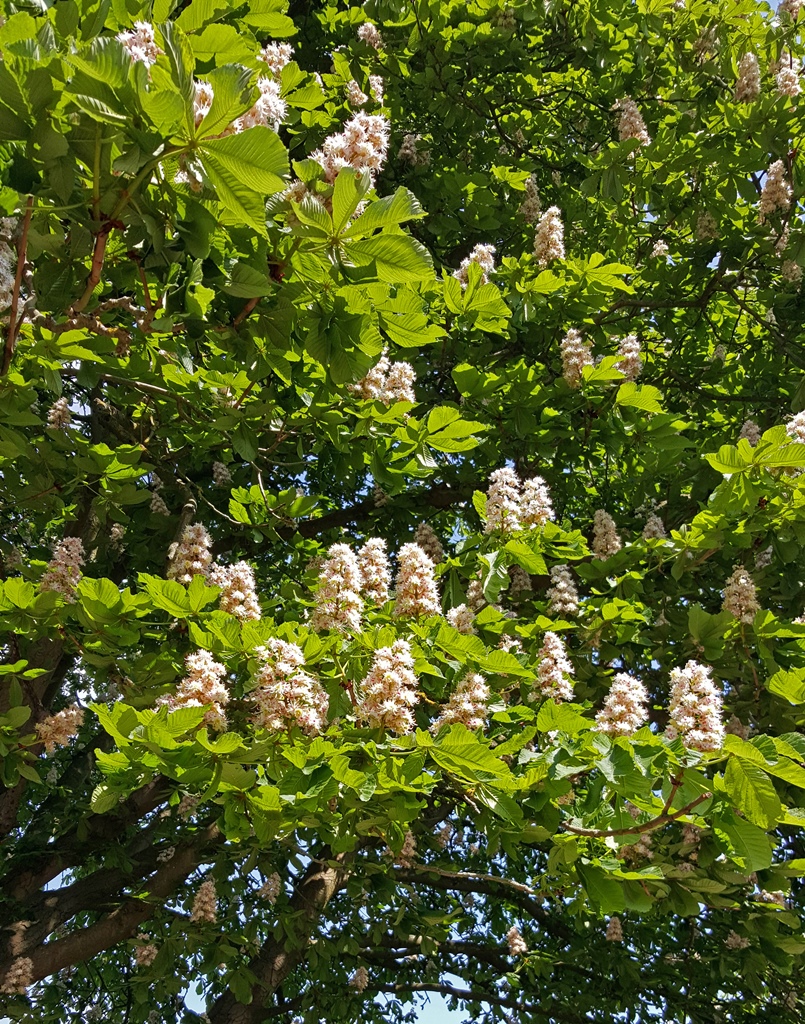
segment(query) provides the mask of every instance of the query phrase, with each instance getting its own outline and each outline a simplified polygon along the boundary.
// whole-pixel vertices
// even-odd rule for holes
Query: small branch
[[[26,259],[28,234],[32,213],[34,197],[32,195],[28,197],[21,233],[17,247],[18,256],[10,310],[7,336],[3,354],[2,369],[3,377],[8,373],[14,353],[17,334],[24,314],[18,320],[17,316],[19,303],[20,290]]]
[[[591,829],[581,829],[562,822],[561,827],[574,834],[596,838],[604,838],[622,835],[637,834],[653,831],[689,813],[694,807],[711,798],[712,793],[706,793],[701,795],[681,809],[672,813],[663,813],[656,818],[644,824],[626,828],[600,831]]]
[[[238,327],[251,313],[256,307],[259,301],[259,297],[250,298],[241,311],[236,317],[233,322],[233,326]]]

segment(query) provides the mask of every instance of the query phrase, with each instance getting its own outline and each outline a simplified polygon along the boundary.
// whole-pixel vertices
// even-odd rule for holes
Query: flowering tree
[[[784,0],[776,12],[753,0],[596,0],[503,6],[497,0],[296,4],[285,14],[279,0],[78,0],[8,5],[0,33],[1,583],[1,1011],[14,1021],[355,1021],[417,1020],[410,1003],[440,991],[476,1021],[697,1021],[802,1020],[805,995],[801,912],[805,806],[805,360],[803,350],[799,0]]]

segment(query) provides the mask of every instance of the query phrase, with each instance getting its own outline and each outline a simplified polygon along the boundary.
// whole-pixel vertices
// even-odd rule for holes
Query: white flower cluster
[[[618,916],[612,916],[608,922],[605,934],[606,941],[613,942],[623,942],[623,934],[621,921]]]
[[[404,868],[411,869],[416,865],[417,849],[416,839],[412,831],[408,830],[405,835],[403,845],[400,851],[394,857],[394,863]]]
[[[388,600],[391,576],[386,549],[386,542],[379,538],[370,538],[358,552],[358,563],[361,580],[361,589],[365,598],[379,605],[383,604]]]
[[[461,263],[459,269],[452,274],[460,283],[462,288],[466,288],[469,282],[468,277],[469,267],[475,263],[481,270],[481,283],[488,283],[489,275],[495,271],[495,246],[489,244],[479,243]]]
[[[200,524],[190,524],[184,528],[174,555],[168,568],[167,577],[189,587],[195,575],[200,575],[206,580],[212,560],[211,547],[211,538],[205,527]]]
[[[353,79],[348,82],[345,87],[348,104],[353,107],[361,107],[369,101],[369,96],[362,91],[357,81]]]
[[[764,224],[768,216],[778,210],[782,212],[788,211],[792,202],[793,191],[791,186],[786,179],[785,167],[782,160],[776,160],[769,166],[764,180],[758,205],[758,215],[759,223]]]
[[[667,535],[663,520],[655,513],[650,513],[646,520],[642,533],[643,538],[647,540],[652,539],[665,539]]]
[[[273,872],[258,890],[257,895],[261,898],[266,900],[269,904],[274,905],[278,897],[282,891],[282,884],[280,876],[277,872]]]
[[[753,53],[747,52],[740,59],[738,65],[738,76],[735,87],[735,102],[740,103],[752,102],[760,96],[761,90],[761,83],[759,66],[757,56]]]
[[[379,401],[388,406],[401,401],[415,403],[416,399],[414,388],[416,374],[410,363],[404,361],[390,362],[384,352],[376,365],[362,378],[354,384],[348,385],[348,390],[357,397],[370,401]]]
[[[194,98],[193,105],[195,126],[198,127],[211,110],[214,98],[214,91],[212,85],[208,81],[202,80],[194,80]]]
[[[539,659],[537,670],[536,686],[539,697],[552,698],[556,701],[572,701],[574,696],[572,678],[574,674],[574,669],[568,658],[565,647],[561,639],[554,632],[546,632],[538,655]],[[538,696],[532,693],[531,700]]]
[[[650,254],[652,258],[663,258],[669,253],[669,246],[664,240],[660,239],[655,242],[653,246]]]
[[[742,426],[738,439],[746,439],[752,447],[756,446],[760,440],[761,436],[761,429],[753,420],[747,419]]]
[[[731,950],[740,950],[748,948],[750,944],[749,939],[737,933],[731,929],[724,941],[725,946]]]
[[[398,152],[398,160],[409,163],[413,166],[428,166],[431,161],[431,156],[430,149],[418,145],[421,141],[421,135],[408,133],[404,136],[403,141]]]
[[[202,722],[218,731],[226,730],[227,724],[225,708],[230,698],[229,692],[223,681],[226,675],[226,667],[215,659],[208,651],[200,650],[185,657],[186,675],[179,684],[174,694],[166,695],[158,699],[157,705],[167,705],[171,711],[186,707],[204,707],[209,705]]]
[[[596,715],[596,729],[614,736],[631,736],[641,728],[648,720],[648,694],[644,685],[639,679],[627,673],[618,673],[614,677],[603,707]]]
[[[423,521],[418,525],[414,535],[414,542],[419,545],[432,560],[434,564],[438,564],[444,560],[444,549],[437,535],[429,523]]]
[[[71,421],[72,416],[67,397],[61,397],[49,408],[47,419],[47,425],[49,429],[60,430],[65,430]]]
[[[583,341],[580,332],[572,327],[562,340],[560,346],[560,352],[563,369],[563,377],[570,388],[577,389],[581,385],[584,366],[593,366],[592,347],[591,343]]]
[[[701,241],[715,240],[719,238],[720,234],[718,224],[713,214],[709,211],[703,211],[698,214],[696,225],[696,238]]]
[[[551,584],[545,592],[549,602],[548,611],[552,616],[563,615],[576,616],[579,611],[579,596],[569,566],[565,564],[559,564],[550,569]]]
[[[474,611],[463,603],[451,609],[446,614],[446,618],[449,624],[460,633],[467,634],[472,634],[476,632],[474,628]]]
[[[629,96],[625,96],[616,102],[613,109],[619,111],[618,130],[620,142],[633,139],[645,146],[651,144],[651,139],[638,106]]]
[[[799,14],[803,4],[803,0],[782,0],[777,9],[778,15],[784,13],[788,15],[792,20],[796,20]]]
[[[801,443],[805,443],[805,410],[793,416],[786,425],[786,433],[795,441]]]
[[[560,209],[553,205],[541,216],[536,230],[534,248],[534,254],[540,267],[545,266],[553,260],[565,258],[564,231]]]
[[[0,984],[0,992],[12,995],[16,994],[24,995],[33,981],[33,961],[27,957],[17,957],[6,972],[5,976]]]
[[[77,704],[73,704],[56,713],[47,717],[36,725],[37,738],[44,746],[46,752],[51,753],[58,747],[67,746],[72,738],[76,736],[84,720],[85,712]]]
[[[369,83],[370,94],[379,105],[383,104],[385,88],[385,84],[383,78],[379,75],[369,75],[368,81]]]
[[[367,969],[361,965],[355,970],[350,978],[349,983],[350,987],[352,987],[358,992],[364,992],[369,983],[369,975]]]
[[[781,271],[781,275],[784,281],[790,284],[794,284],[798,285],[802,282],[803,271],[801,266],[793,260],[786,260],[782,262]]]
[[[213,463],[212,472],[214,486],[222,488],[228,486],[232,481],[231,473],[226,464],[217,461]]]
[[[515,470],[509,467],[502,467],[491,474],[487,496],[485,532],[490,533],[497,530],[503,533],[510,533],[526,528],[540,528],[555,517],[548,488],[543,478],[537,476],[529,479],[522,484]]]
[[[40,583],[40,590],[45,591],[52,591],[60,594],[67,603],[75,603],[76,598],[75,589],[82,576],[81,567],[84,562],[84,556],[83,545],[80,539],[75,537],[67,537],[58,542],[55,548],[53,557],[50,561]]]
[[[358,39],[364,42],[376,50],[382,50],[385,44],[380,32],[374,24],[367,22],[360,26],[357,33]]]
[[[331,546],[319,577],[319,585],[315,595],[315,607],[311,617],[311,625],[314,630],[336,629],[342,631],[359,631],[361,626],[361,615],[363,608],[363,600],[360,594],[362,579],[357,557],[346,544],[338,543]]]
[[[402,546],[398,554],[398,571],[395,581],[395,598],[394,615],[400,617],[414,617],[436,615],[442,613],[437,586],[434,575],[434,563],[427,553],[416,543],[409,543]]]
[[[512,593],[520,593],[529,592],[533,590],[530,574],[517,564],[509,567],[508,572],[510,580],[510,588]]]
[[[251,108],[233,123],[232,128],[234,132],[239,133],[259,125],[271,128],[277,132],[287,113],[287,104],[281,97],[281,86],[275,77],[260,77],[257,81],[257,85],[260,95]]]
[[[743,623],[751,624],[760,608],[757,598],[757,590],[751,576],[743,566],[735,565],[734,570],[725,584],[722,608]]]
[[[141,62],[148,68],[155,64],[159,55],[165,54],[163,50],[156,44],[154,30],[150,23],[142,21],[135,21],[132,31],[118,33],[117,38],[128,52],[132,62]]]
[[[414,661],[410,646],[406,640],[399,639],[390,647],[382,647],[375,651],[369,672],[360,685],[360,698],[357,709],[357,717],[373,728],[383,728],[399,734],[406,734],[413,730],[415,723],[412,709],[418,701],[417,690],[418,681],[414,669]]]
[[[687,662],[684,669],[674,668],[671,672],[670,724],[666,731],[667,738],[674,740],[678,735],[687,747],[702,751],[718,750],[723,745],[724,729],[721,719],[722,707],[721,697],[710,677],[712,669],[692,660]]]
[[[4,237],[0,242],[0,310],[8,309],[12,302],[17,264],[17,253]],[[3,234],[10,237],[16,228],[16,220],[2,217],[0,221],[0,228]]]
[[[261,619],[261,609],[256,587],[253,569],[244,560],[229,566],[215,566],[211,569],[208,579],[210,584],[222,589],[219,602],[221,610],[236,617],[242,621],[253,621]]]
[[[627,380],[632,381],[636,380],[642,369],[640,342],[635,334],[630,334],[620,339],[617,355],[619,361],[614,365],[624,376]]]
[[[349,166],[357,170],[368,170],[373,179],[376,174],[383,166],[387,155],[389,138],[389,121],[381,115],[371,115],[359,111],[345,124],[342,132],[327,137],[319,150],[312,152],[309,157],[320,164],[325,173],[325,178],[328,183],[333,183],[341,168]]]
[[[141,944],[136,946],[134,952],[134,958],[137,966],[146,968],[152,965],[157,956],[159,951],[157,946],[151,942],[148,935],[144,933],[139,933],[137,938]]]
[[[509,954],[514,957],[521,956],[528,952],[528,946],[516,925],[510,928],[506,936]]]
[[[535,223],[539,218],[541,211],[541,201],[535,175],[531,173],[525,184],[525,197],[518,210],[519,214],[525,219],[527,223]]]
[[[271,42],[264,47],[257,57],[257,59],[263,61],[267,66],[271,74],[278,78],[280,77],[283,69],[291,60],[294,52],[294,48],[290,44]]]
[[[215,924],[217,920],[217,897],[214,879],[208,877],[201,885],[193,900],[190,920],[194,923],[210,923]]]
[[[591,546],[594,558],[604,560],[612,556],[621,550],[622,543],[617,531],[615,521],[605,510],[599,509],[594,513],[593,530],[593,538]]]
[[[329,703],[327,695],[320,683],[303,670],[305,660],[301,647],[278,638],[272,638],[253,652],[262,665],[255,678],[257,685],[250,695],[257,707],[250,720],[255,724],[272,732],[279,732],[297,725],[309,736],[317,735],[326,729]]]
[[[458,723],[465,725],[469,730],[484,729],[487,723],[487,705],[489,698],[489,689],[482,674],[468,672],[460,680],[440,714],[430,726],[430,730],[436,734],[442,727]]]
[[[149,508],[152,514],[166,516],[170,516],[170,512],[169,509],[161,495],[156,491],[152,492]]]

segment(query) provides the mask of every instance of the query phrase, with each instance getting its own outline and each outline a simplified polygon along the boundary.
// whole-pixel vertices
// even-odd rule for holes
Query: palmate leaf
[[[421,244],[408,235],[384,234],[345,243],[341,247],[347,262],[357,267],[370,266],[375,268],[378,279],[393,284],[399,284],[427,280],[434,276],[432,257]]]
[[[207,139],[198,147],[207,174],[218,195],[219,200],[234,214],[241,217],[262,234],[266,233],[265,218],[263,207],[265,198],[282,190],[285,186],[284,177],[288,174],[289,168],[287,152],[276,134],[265,126],[256,126],[244,132],[218,139]]]

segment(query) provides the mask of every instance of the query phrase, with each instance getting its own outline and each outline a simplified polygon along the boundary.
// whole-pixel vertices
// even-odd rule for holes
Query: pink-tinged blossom
[[[255,655],[262,665],[255,678],[257,685],[250,695],[257,709],[249,718],[254,724],[274,733],[297,726],[309,736],[318,735],[326,730],[329,703],[327,695],[320,683],[304,670],[304,655],[298,645],[278,638],[270,638],[265,645],[256,649]]]
[[[541,202],[535,175],[530,175],[525,184],[525,197],[518,210],[519,214],[525,219],[527,223],[535,223],[539,218],[541,211]]]
[[[776,211],[787,212],[791,205],[793,191],[791,186],[786,179],[785,167],[782,160],[776,160],[769,166],[764,180],[758,205],[758,215],[759,223],[763,224],[768,216]]]
[[[429,149],[418,145],[422,140],[421,135],[415,134],[406,134],[398,152],[398,160],[409,163],[414,166],[428,166],[431,161],[431,154]]]
[[[437,733],[443,727],[455,724],[462,724],[471,730],[483,729],[487,724],[489,689],[482,675],[469,672],[460,679],[448,701],[430,727],[431,732]]]
[[[596,559],[604,560],[612,556],[621,550],[622,544],[617,532],[615,521],[606,511],[599,509],[594,513],[592,549],[593,554]]]
[[[701,241],[716,240],[720,237],[720,233],[718,223],[712,213],[708,211],[703,211],[698,214],[696,224],[696,238]]]
[[[60,711],[47,717],[36,725],[37,738],[44,746],[46,752],[51,753],[58,747],[64,747],[76,736],[84,720],[85,712],[75,703]]]
[[[394,614],[399,617],[414,617],[436,615],[442,613],[437,586],[435,579],[433,561],[417,543],[407,543],[401,548],[398,554],[399,567],[395,582],[395,599]]]
[[[60,594],[67,603],[75,603],[76,598],[75,589],[82,576],[81,567],[84,562],[84,556],[83,545],[80,539],[75,537],[67,537],[58,542],[55,548],[53,557],[50,561],[40,583],[40,590],[45,591],[52,591]]]
[[[724,941],[725,946],[731,950],[740,950],[748,948],[750,945],[750,940],[731,929]]]
[[[342,631],[359,631],[361,627],[361,615],[363,608],[363,600],[360,595],[362,581],[357,557],[345,543],[331,545],[319,578],[319,584],[315,596],[315,606],[311,618],[312,628],[316,630],[335,629]]]
[[[510,582],[510,588],[513,593],[518,593],[529,592],[533,590],[530,574],[517,564],[509,567],[508,571]]]
[[[382,50],[385,44],[381,34],[377,27],[370,22],[366,22],[359,27],[357,34],[358,39],[364,42],[376,50]]]
[[[712,669],[692,660],[687,662],[685,669],[675,668],[671,671],[671,693],[669,709],[670,722],[665,735],[672,740],[679,736],[685,746],[700,751],[713,751],[721,748],[724,737],[724,729],[721,718],[722,710],[722,698],[711,678]]]
[[[444,560],[444,549],[437,535],[428,522],[422,522],[418,524],[414,537],[414,542],[418,544],[432,560],[434,564],[438,564]]]
[[[400,851],[394,857],[395,864],[406,869],[411,869],[415,867],[417,855],[417,849],[416,838],[412,832],[408,830],[405,835],[403,845]]]
[[[379,75],[369,75],[368,81],[369,83],[370,94],[378,104],[382,105],[384,98],[384,89],[385,87],[383,78]]]
[[[446,614],[446,618],[449,624],[460,633],[467,634],[472,634],[476,632],[473,625],[475,616],[473,610],[463,603],[451,609]]]
[[[746,439],[751,446],[755,447],[761,439],[761,429],[753,420],[747,419],[742,426],[738,439]]]
[[[735,87],[735,102],[740,103],[747,103],[755,101],[760,95],[761,89],[760,71],[757,57],[754,53],[748,52],[741,57],[738,66],[738,76]]]
[[[791,55],[785,50],[781,59],[781,65],[776,72],[776,88],[778,95],[793,98],[797,96],[801,93],[800,77],[798,68],[794,67]]]
[[[741,622],[748,624],[753,623],[756,613],[760,610],[756,587],[750,575],[743,566],[736,565],[733,572],[728,579],[724,587],[722,608]]]
[[[309,157],[320,164],[324,171],[326,180],[329,184],[334,182],[340,170],[345,167],[368,171],[374,180],[376,173],[382,169],[387,156],[389,137],[389,121],[381,115],[371,115],[364,112],[358,112],[345,124],[342,132],[327,137],[319,150],[312,152]]]
[[[174,554],[167,572],[168,579],[174,580],[188,587],[195,576],[199,575],[206,580],[212,560],[211,547],[211,538],[205,527],[200,524],[190,524],[184,528],[181,538]]]
[[[221,610],[236,617],[242,621],[253,621],[261,619],[261,609],[256,590],[254,571],[246,562],[242,561],[230,566],[214,566],[209,573],[209,584],[221,588],[222,592],[219,599],[219,605]]]
[[[372,401],[380,401],[388,407],[398,401],[416,402],[414,387],[416,380],[416,373],[410,363],[402,361],[391,363],[384,353],[373,368],[362,378],[354,384],[348,385],[349,391],[361,399]]]
[[[161,495],[157,491],[153,491],[151,497],[149,509],[152,514],[168,517],[170,516],[170,511]]]
[[[593,366],[592,348],[591,344],[582,340],[582,336],[578,330],[571,328],[562,340],[560,346],[560,352],[563,370],[563,376],[569,387],[576,389],[580,387],[583,377],[584,366]]]
[[[514,957],[522,956],[528,952],[528,947],[517,926],[512,926],[508,931],[506,936],[509,954]]]
[[[280,77],[283,69],[291,60],[294,52],[294,48],[290,44],[271,42],[264,47],[261,52],[257,55],[257,59],[263,61],[267,66],[272,75],[278,78]]]
[[[556,701],[572,701],[574,696],[572,678],[574,674],[574,669],[568,658],[564,644],[554,632],[546,632],[538,655],[539,659],[537,670],[535,693],[532,693],[532,697],[552,698]]]
[[[270,905],[274,905],[278,897],[282,891],[282,882],[279,874],[275,872],[270,875],[257,892],[258,897],[266,900]]]
[[[546,523],[554,519],[554,512],[548,487],[544,479],[538,475],[524,482],[519,511],[519,517],[522,525],[529,528],[543,528]]]
[[[644,685],[639,679],[627,673],[618,673],[614,677],[603,707],[596,715],[596,729],[613,736],[632,736],[648,721],[648,694]]]
[[[135,963],[139,967],[146,968],[151,966],[158,955],[159,949],[154,943],[150,942],[149,936],[144,933],[140,933],[137,937],[140,943],[135,947],[134,954]]]
[[[358,552],[358,561],[361,578],[361,592],[366,599],[380,605],[385,603],[388,599],[391,582],[391,573],[386,548],[386,542],[379,538],[370,538]]]
[[[651,513],[647,518],[642,533],[643,538],[647,540],[652,539],[666,539],[666,530],[662,520],[656,513]]]
[[[491,473],[487,496],[485,532],[490,533],[497,530],[503,533],[510,533],[521,529],[520,513],[521,491],[521,483],[516,472],[511,467],[503,467]]]
[[[489,244],[479,243],[473,249],[468,256],[462,261],[458,270],[452,275],[459,281],[463,288],[466,288],[469,282],[469,267],[474,264],[481,269],[481,284],[488,284],[489,275],[495,271],[495,247]]]
[[[565,258],[564,235],[564,229],[559,208],[554,206],[547,209],[540,219],[536,230],[534,246],[534,254],[540,267],[544,267],[553,260]]]
[[[794,284],[798,285],[802,282],[803,272],[802,267],[793,260],[786,260],[782,262],[781,271],[781,275],[784,281],[790,284]]]
[[[410,646],[407,641],[399,639],[390,647],[378,648],[374,653],[370,671],[360,685],[360,698],[356,713],[359,720],[365,722],[372,728],[382,728],[398,734],[411,733],[416,725],[412,709],[418,702],[417,690],[418,682],[414,669],[414,661]]]
[[[163,50],[156,44],[153,27],[149,22],[135,21],[132,31],[122,32],[117,35],[118,40],[128,52],[132,62],[141,62],[148,68],[155,64],[159,55],[165,54]]]
[[[619,112],[618,126],[619,140],[624,141],[633,139],[641,145],[645,146],[650,144],[651,139],[638,106],[628,95],[615,102],[614,109]]]
[[[792,20],[797,20],[802,7],[803,0],[782,0],[777,9],[778,15],[786,13]]]
[[[630,334],[620,339],[617,355],[619,361],[614,365],[624,376],[626,380],[633,381],[639,377],[642,367],[640,343],[636,334]]]
[[[49,429],[60,430],[65,430],[70,423],[72,416],[67,397],[61,397],[49,408],[47,419],[47,425]]]
[[[579,596],[569,567],[564,563],[551,568],[550,572],[551,584],[545,593],[549,601],[548,610],[551,615],[576,616],[579,612]]]
[[[214,878],[207,878],[201,885],[194,899],[190,919],[194,923],[208,923],[215,924],[217,920],[217,896]]]
[[[166,695],[158,699],[157,705],[167,705],[171,711],[187,707],[208,707],[203,719],[203,723],[218,731],[226,730],[227,724],[225,708],[230,698],[229,692],[223,681],[226,675],[226,667],[214,659],[210,652],[202,650],[185,656],[186,674],[173,694]]]

